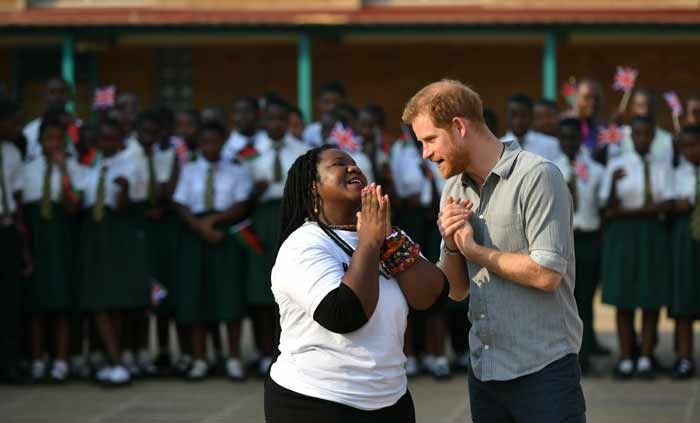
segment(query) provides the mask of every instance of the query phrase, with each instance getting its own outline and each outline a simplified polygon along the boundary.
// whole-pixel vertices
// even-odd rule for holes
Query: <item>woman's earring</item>
[[[314,214],[317,215],[319,214],[318,207],[318,201],[316,197],[314,200]]]

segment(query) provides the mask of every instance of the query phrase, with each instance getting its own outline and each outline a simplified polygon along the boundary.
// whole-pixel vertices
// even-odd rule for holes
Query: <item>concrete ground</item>
[[[233,384],[219,378],[196,384],[171,379],[163,380],[138,381],[128,388],[106,390],[88,383],[76,382],[61,386],[44,385],[15,387],[0,386],[0,423],[166,423],[263,422],[262,381],[252,380],[239,384]],[[700,376],[688,382],[673,382],[664,374],[653,382],[637,381],[621,382],[611,379],[610,373],[615,361],[613,356],[596,360],[595,365],[597,375],[585,378],[583,384],[588,410],[588,421],[598,423],[635,423],[639,422],[668,423],[700,423]],[[456,375],[448,382],[436,382],[428,377],[413,378],[410,383],[419,422],[449,423],[470,421],[466,375]],[[597,306],[597,327],[602,342],[611,347],[616,345],[613,329],[613,311],[605,306]],[[670,365],[673,361],[670,321],[662,318],[659,355],[663,364]],[[696,362],[700,357],[700,326],[696,326]]]

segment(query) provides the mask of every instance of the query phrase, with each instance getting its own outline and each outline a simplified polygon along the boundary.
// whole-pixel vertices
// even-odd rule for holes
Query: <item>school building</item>
[[[571,77],[600,79],[605,89],[605,110],[612,111],[621,96],[612,90],[612,77],[618,64],[639,69],[638,86],[677,91],[682,98],[700,90],[700,0],[374,0],[0,0],[0,80],[9,94],[21,102],[27,119],[40,113],[45,79],[59,73],[75,84],[77,115],[89,115],[94,88],[114,84],[119,92],[133,91],[143,96],[144,104],[165,103],[179,108],[221,105],[229,109],[235,97],[273,90],[297,102],[308,117],[313,118],[315,91],[321,82],[335,78],[345,83],[350,102],[360,106],[371,101],[386,107],[389,130],[397,131],[402,105],[421,85],[443,77],[457,78],[473,86],[500,118],[500,128],[504,130],[505,99],[514,92],[524,92],[534,97],[561,98],[560,87]],[[662,104],[661,125],[670,128],[670,115]]]

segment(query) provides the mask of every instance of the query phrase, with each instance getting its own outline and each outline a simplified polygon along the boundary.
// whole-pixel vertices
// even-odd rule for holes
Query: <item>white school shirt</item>
[[[25,161],[28,162],[43,155],[43,150],[39,138],[39,133],[42,121],[40,117],[29,122],[23,129],[23,134],[26,140],[26,148]],[[69,156],[75,157],[77,156],[77,152],[73,143],[66,143],[66,151]],[[80,120],[78,120],[77,124],[81,124]]]
[[[152,146],[152,152],[154,171],[156,178],[158,184],[168,183],[171,177],[174,163],[176,159],[176,153],[175,148],[171,145],[164,149],[158,144]],[[141,156],[144,161],[145,171],[147,177],[146,181],[147,185],[150,181],[148,178],[149,175],[148,170],[148,157],[143,153]]]
[[[420,195],[423,190],[425,177],[420,166],[423,161],[421,154],[418,148],[412,140],[398,140],[393,144],[390,159],[390,166],[395,189],[399,198],[406,198],[417,195]]]
[[[307,144],[311,148],[319,146],[323,144],[324,142],[322,134],[322,124],[319,122],[314,122],[306,126],[302,134],[302,138],[303,142]]]
[[[696,182],[699,177],[700,179],[700,167],[695,166],[682,156],[680,162],[674,173],[675,198],[681,200],[688,200],[691,205],[695,205],[696,197]]]
[[[103,157],[102,161],[97,166],[85,169],[82,185],[84,196],[84,207],[89,208],[95,206],[100,173],[103,167],[107,167],[105,178],[105,205],[111,208],[115,208],[117,204],[117,199],[122,188],[114,182],[118,177],[123,177],[129,181],[129,188],[128,196],[130,200],[135,202],[144,201],[147,197],[147,174],[144,174],[143,164],[138,160],[134,160],[134,157],[122,150],[111,158]]]
[[[34,203],[41,200],[43,195],[44,175],[47,164],[46,156],[42,155],[23,165],[23,185],[22,200],[24,204]],[[74,159],[70,158],[66,158],[66,165],[67,173],[74,189],[81,190],[81,184],[84,179],[84,168]],[[50,187],[51,199],[54,203],[60,201],[63,189],[63,185],[61,172],[57,165],[52,166]]]
[[[650,148],[650,155],[652,159],[667,161],[669,165],[672,165],[673,157],[673,137],[671,133],[657,126],[655,131],[655,135]],[[635,152],[635,147],[631,135],[631,130],[630,126],[623,126],[624,137],[618,145],[610,145],[608,148],[608,161],[626,153]]]
[[[518,141],[522,149],[538,155],[548,160],[556,163],[562,154],[558,140],[551,136],[535,131],[529,130],[522,139],[518,139],[513,133],[509,131],[501,139],[502,142],[514,140]]]
[[[424,160],[433,176],[434,181],[439,198],[446,183],[446,181],[439,172],[439,168],[437,163],[428,160]],[[433,193],[432,182],[424,176],[420,196],[421,206],[428,207],[433,203]]]
[[[612,175],[618,169],[624,169],[626,176],[617,183],[617,195],[623,209],[638,209],[644,206],[645,189],[644,184],[644,167],[642,159],[649,163],[649,175],[651,186],[652,199],[654,203],[660,203],[674,198],[673,177],[673,170],[670,164],[665,160],[654,159],[649,155],[643,159],[635,151],[624,154],[608,162],[604,174],[599,193],[601,204],[607,203],[612,183]]]
[[[282,166],[282,177],[280,182],[274,182],[275,149],[273,148],[274,142],[269,137],[266,132],[261,132],[255,137],[254,147],[257,151],[259,155],[255,158],[245,161],[244,164],[250,171],[254,182],[259,182],[264,181],[268,182],[268,186],[260,199],[261,202],[282,199],[287,177],[287,173],[296,159],[307,151],[307,147],[290,134],[286,134],[282,141],[283,144],[280,150],[280,158]]]
[[[222,159],[228,161],[232,161],[237,158],[240,151],[252,140],[253,144],[259,135],[260,137],[261,131],[256,132],[253,136],[249,137],[244,135],[237,131],[232,131],[229,137],[222,148],[221,155]]]
[[[601,204],[599,196],[600,188],[605,170],[603,166],[592,160],[586,148],[582,146],[576,157],[575,164],[580,164],[585,166],[586,177],[582,178],[577,176],[576,183],[577,208],[574,210],[573,229],[584,231],[596,231],[600,228],[601,222],[600,210]],[[572,175],[576,176],[576,170],[574,166],[566,156],[562,154],[556,163],[562,173],[564,180],[568,183]]]
[[[205,213],[205,196],[207,173],[210,166],[214,167],[213,177],[214,183],[214,192],[213,201],[214,211],[224,211],[230,208],[235,204],[242,202],[248,199],[251,193],[253,185],[249,171],[244,166],[223,159],[215,163],[211,163],[201,156],[196,160],[187,164],[183,168],[173,197],[174,201],[188,208],[193,214]]]
[[[334,333],[324,328],[312,318],[316,308],[329,292],[339,286],[344,275],[344,266],[349,266],[350,257],[313,222],[308,222],[291,234],[281,246],[271,275],[273,295],[279,307],[281,332],[279,345],[280,355],[271,368],[270,376],[279,385],[297,393],[338,403],[364,410],[375,410],[393,405],[406,393],[407,381],[404,366],[403,340],[409,308],[397,282],[379,275],[379,299],[374,312],[367,323],[356,331],[345,334]],[[357,232],[335,231],[339,236],[355,249],[358,241]]]
[[[2,195],[6,196],[8,206],[9,210],[9,214],[13,214],[17,210],[17,205],[14,198],[15,193],[22,190],[23,186],[23,173],[22,158],[20,152],[15,145],[8,141],[0,141],[0,148],[2,148],[2,172],[0,175],[3,179],[5,188],[8,192],[4,193],[0,188],[0,216],[4,214]]]

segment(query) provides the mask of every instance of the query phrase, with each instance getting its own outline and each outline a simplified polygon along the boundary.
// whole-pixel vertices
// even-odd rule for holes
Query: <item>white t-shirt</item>
[[[349,265],[350,257],[314,223],[309,222],[293,232],[280,248],[272,273],[272,290],[280,311],[281,334],[279,347],[281,354],[271,369],[271,377],[277,384],[300,394],[347,405],[361,410],[375,410],[393,405],[406,393],[407,382],[404,366],[403,340],[409,308],[396,280],[379,276],[380,291],[377,306],[369,321],[361,328],[348,334],[338,334],[325,329],[312,318],[316,308],[329,292],[338,287],[345,272],[344,265]],[[335,232],[355,249],[358,241],[357,233],[346,231]]]

